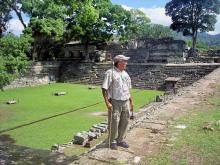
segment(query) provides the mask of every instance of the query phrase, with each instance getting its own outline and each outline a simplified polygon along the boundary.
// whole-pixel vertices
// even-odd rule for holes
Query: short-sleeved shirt
[[[126,71],[121,71],[115,67],[113,68],[115,69],[110,69],[105,72],[105,75],[104,80],[102,86],[102,88],[106,89],[108,94],[108,98],[110,99],[111,98],[117,100],[128,100],[130,97],[130,88],[132,87],[131,85],[131,81],[130,77]],[[113,75],[112,73],[113,70]]]

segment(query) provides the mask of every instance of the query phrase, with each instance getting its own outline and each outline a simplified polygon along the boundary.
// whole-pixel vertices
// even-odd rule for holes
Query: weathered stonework
[[[189,85],[212,71],[220,65],[213,57],[194,57],[186,59],[186,45],[184,41],[180,40],[174,40],[171,38],[166,38],[162,39],[148,39],[136,41],[131,41],[125,44],[121,44],[114,42],[106,44],[104,43],[94,43],[90,45],[88,50],[90,54],[94,53],[92,62],[83,62],[79,60],[73,59],[71,57],[79,59],[84,48],[82,44],[78,43],[74,43],[72,48],[71,43],[66,45],[66,58],[70,59],[66,61],[41,62],[35,63],[28,68],[29,73],[17,79],[5,88],[12,88],[28,86],[33,86],[41,84],[46,84],[57,81],[61,82],[80,83],[100,85],[102,83],[104,74],[106,70],[112,67],[110,60],[117,54],[123,54],[130,57],[129,63],[127,67],[127,70],[132,79],[132,84],[134,88],[155,89],[165,89],[165,79],[169,77],[180,77],[181,80],[174,85],[178,88]],[[196,63],[186,63],[185,59],[189,62],[198,62]],[[93,62],[95,61],[104,61],[101,63]],[[99,56],[99,59],[95,58]]]
[[[123,54],[127,56],[131,57],[130,62],[135,63],[184,63],[184,59],[187,55],[186,54],[186,44],[184,41],[180,40],[174,40],[171,38],[158,39],[154,39],[149,39],[134,41],[130,41],[126,44],[122,45],[118,43],[109,43],[105,48],[107,52],[113,56],[117,55],[118,54]]]
[[[61,62],[53,61],[51,62],[35,62],[30,65],[27,69],[28,72],[16,79],[9,85],[3,88],[5,89],[23,87],[34,86],[39,85],[51,83],[58,81],[59,74],[59,70]]]
[[[134,88],[155,89],[165,89],[165,79],[169,77],[179,77],[182,79],[176,83],[176,88],[189,85],[212,71],[220,66],[220,64],[205,64],[201,63],[191,64],[169,64],[141,63],[143,64],[137,63],[128,63],[127,70],[132,79],[132,84]],[[62,65],[65,66],[61,72],[62,74],[60,78],[60,82],[71,82],[76,83],[93,84],[100,85],[103,80],[105,71],[111,68],[111,63],[80,63],[76,64],[73,62],[69,62]]]

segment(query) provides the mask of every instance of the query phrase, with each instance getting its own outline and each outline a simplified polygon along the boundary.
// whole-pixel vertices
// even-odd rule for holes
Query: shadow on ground
[[[65,165],[78,159],[77,156],[68,157],[63,154],[59,153],[53,153],[49,150],[45,150],[35,149],[17,145],[14,144],[15,140],[10,137],[10,135],[4,134],[0,136],[0,165],[20,164],[40,164],[55,165],[53,164],[60,165]]]

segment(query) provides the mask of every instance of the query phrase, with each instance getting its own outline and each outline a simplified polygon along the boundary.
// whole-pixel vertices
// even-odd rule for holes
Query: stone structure
[[[35,62],[27,68],[28,72],[23,75],[19,78],[14,80],[11,84],[3,88],[5,89],[21,87],[33,86],[45,84],[52,83],[58,81],[59,77],[60,66],[61,62],[51,61],[53,62]]]
[[[112,57],[118,54],[124,54],[127,56],[131,57],[131,62],[136,63],[144,63],[148,62],[161,63],[184,63],[184,59],[186,55],[186,43],[181,40],[174,40],[171,38],[155,39],[149,38],[151,39],[147,39],[135,41],[130,41],[124,44],[122,44],[115,42],[109,42],[108,44],[100,42],[92,43],[88,46],[88,51],[90,55],[90,59],[97,62],[102,61],[108,61]],[[79,42],[70,42],[65,45],[65,58],[75,59],[79,59],[83,58],[84,50],[84,45]]]
[[[33,86],[50,83],[57,82],[62,82],[79,83],[100,85],[103,80],[104,73],[107,69],[111,68],[112,64],[110,63],[101,63],[81,62],[81,63],[74,61],[64,61],[62,62],[53,62],[35,63],[30,69],[30,73],[27,74],[19,79],[17,79],[10,84],[10,85],[5,87],[5,89],[10,88]],[[194,63],[180,64],[146,63],[129,63],[127,67],[127,71],[132,78],[132,84],[134,88],[155,89],[165,89],[165,80],[169,77],[179,77],[182,79],[176,83],[176,88],[189,85],[209,73],[215,69],[220,66],[220,63],[213,63],[209,64],[205,63]]]
[[[64,49],[65,53],[65,57],[64,58],[68,60],[83,60],[85,56],[85,45],[78,41],[71,41],[73,42],[66,43]],[[105,42],[91,42],[88,47],[88,51],[89,55],[91,61],[95,61],[97,62],[104,61],[106,58],[106,51],[104,49],[106,48],[104,48],[106,44]]]
[[[165,79],[165,91],[167,91],[175,93],[177,92],[176,89],[177,91],[177,86],[176,86],[179,81],[180,83],[181,78],[179,77],[169,77]]]
[[[165,89],[165,82],[166,78],[171,77],[177,77],[182,78],[175,84],[176,88],[189,85],[212,71],[220,66],[220,64],[214,64],[216,63],[210,64],[201,63],[193,64],[166,64],[142,63],[144,64],[138,63],[129,63],[127,67],[127,71],[132,78],[132,84],[134,88],[155,89]],[[61,82],[69,82],[89,84],[93,84],[100,85],[103,80],[104,73],[107,69],[111,68],[111,63],[81,63],[67,62],[63,64],[60,77]]]
[[[16,80],[10,85],[5,88],[12,88],[26,86],[31,86],[50,83],[56,81],[62,82],[94,84],[99,85],[101,84],[103,80],[104,72],[111,67],[111,62],[101,63],[94,62],[95,61],[109,61],[114,56],[118,54],[124,54],[127,56],[131,57],[127,70],[132,78],[133,88],[156,89],[165,89],[166,81],[167,77],[180,77],[179,81],[175,83],[175,88],[189,85],[212,71],[219,66],[219,63],[212,63],[215,61],[206,61],[208,62],[213,62],[208,64],[194,63],[185,63],[186,52],[185,51],[186,45],[184,41],[178,40],[174,40],[171,38],[167,38],[163,39],[148,39],[136,41],[131,41],[125,44],[120,44],[112,42],[107,44],[103,43],[91,43],[89,47],[89,52],[91,56],[92,62],[84,62],[72,59],[81,59],[81,54],[84,50],[84,46],[78,42],[76,43],[70,43],[66,44],[66,58],[70,58],[68,61],[52,62],[47,62],[35,63],[29,68],[30,72],[24,76]],[[198,59],[197,63],[202,59]]]
[[[106,51],[113,55],[114,56],[118,54],[124,54],[127,56],[131,57],[131,62],[134,63],[184,63],[185,58],[187,55],[186,48],[186,44],[184,41],[180,40],[174,40],[171,38],[158,39],[154,39],[150,38],[152,39],[148,39],[136,41],[130,41],[130,42],[123,45],[122,45],[115,43],[110,43],[110,44],[106,46]]]

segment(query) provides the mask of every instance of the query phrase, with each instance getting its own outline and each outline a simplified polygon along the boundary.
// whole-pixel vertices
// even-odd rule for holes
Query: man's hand
[[[134,106],[132,98],[129,99],[130,103],[130,108],[131,114],[130,119],[133,120],[134,118],[133,112],[134,108]]]
[[[111,110],[112,112],[113,108],[112,104],[108,101],[106,104],[107,107],[110,112]]]
[[[102,92],[106,105],[107,109],[110,111],[114,110],[113,109],[113,107],[111,103],[108,99],[108,97],[107,90],[103,88],[102,87]]]

